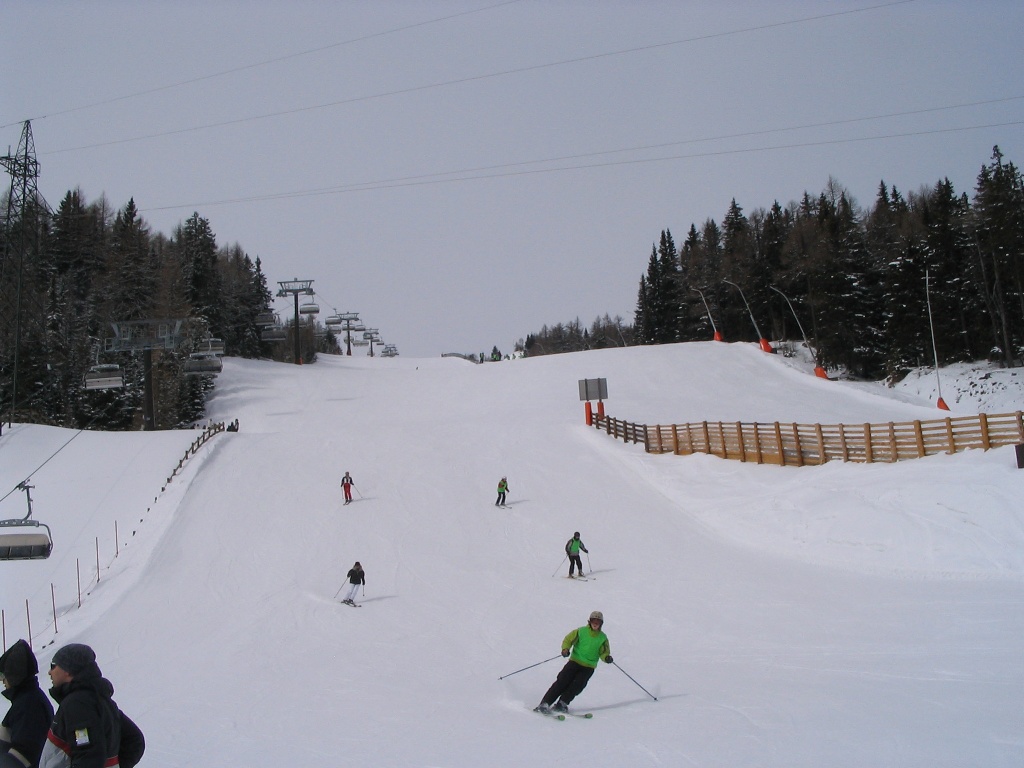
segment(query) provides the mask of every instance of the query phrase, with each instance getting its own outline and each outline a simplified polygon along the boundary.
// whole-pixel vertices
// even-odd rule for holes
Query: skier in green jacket
[[[584,575],[581,559],[579,555],[580,550],[586,553],[590,553],[580,539],[580,533],[577,531],[570,540],[566,541],[565,550],[569,560],[569,578],[574,578],[574,567],[577,568],[580,576]]]
[[[507,478],[503,476],[499,482],[497,488],[497,499],[495,503],[496,506],[505,506],[505,499],[506,495],[509,491],[509,488]]]
[[[590,615],[587,625],[573,630],[564,637],[562,644],[562,657],[569,657],[569,661],[559,673],[555,681],[544,695],[536,710],[545,713],[550,711],[563,712],[568,709],[568,705],[586,687],[600,660],[612,663],[608,638],[602,630],[604,619],[601,611],[593,611]]]

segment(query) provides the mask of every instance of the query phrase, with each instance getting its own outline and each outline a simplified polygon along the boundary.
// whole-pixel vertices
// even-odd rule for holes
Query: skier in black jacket
[[[3,696],[11,701],[10,708],[0,724],[0,753],[6,753],[28,768],[37,768],[50,724],[53,718],[53,708],[37,681],[38,663],[27,641],[18,639],[0,658],[0,675],[3,679]]]
[[[58,650],[53,657],[49,674],[53,685],[49,692],[59,706],[50,728],[40,761],[40,768],[104,768],[104,766],[117,765],[121,739],[121,717],[119,709],[112,699],[113,685],[102,674],[95,660],[95,654],[89,646],[81,644],[69,644]]]

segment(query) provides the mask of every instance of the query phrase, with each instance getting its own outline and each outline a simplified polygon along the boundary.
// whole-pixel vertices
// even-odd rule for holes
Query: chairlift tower
[[[3,250],[0,254],[0,355],[5,359],[11,355],[10,382],[10,401],[7,408],[8,421],[13,420],[13,414],[18,405],[19,354],[22,342],[25,290],[25,265],[28,260],[38,256],[41,242],[42,223],[39,212],[49,212],[49,207],[38,191],[39,164],[37,160],[30,121],[24,121],[17,152],[0,157],[0,163],[10,176],[11,180],[4,220]],[[5,403],[0,402],[0,414]]]
[[[105,341],[105,352],[143,352],[144,389],[143,406],[143,423],[145,431],[156,430],[155,417],[154,389],[152,377],[152,351],[156,349],[171,350],[177,347],[181,340],[181,330],[185,321],[181,319],[152,319],[137,321],[122,321],[110,323],[114,334]]]
[[[346,335],[346,356],[351,356],[352,352],[352,332],[365,328],[361,323],[357,312],[346,312],[338,315],[340,329],[345,331]]]
[[[294,300],[294,339],[293,356],[295,364],[301,364],[300,331],[299,316],[300,318],[299,295],[314,295],[312,288],[312,280],[302,280],[294,279],[290,281],[277,281],[280,287],[277,296],[284,297],[292,296]]]
[[[383,343],[378,329],[373,328],[369,328],[363,333],[363,337],[369,344],[369,351],[368,355],[372,357],[374,356],[374,350],[373,346],[374,342]]]

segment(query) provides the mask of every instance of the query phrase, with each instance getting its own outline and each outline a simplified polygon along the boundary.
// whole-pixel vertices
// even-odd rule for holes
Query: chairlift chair
[[[225,343],[223,339],[215,338],[208,338],[203,341],[206,347],[205,351],[218,356],[223,356],[225,353]]]
[[[212,353],[205,352],[191,353],[189,357],[185,362],[184,369],[186,376],[215,376],[221,372],[223,368],[223,363],[219,356]]]
[[[267,327],[262,330],[260,335],[261,341],[268,342],[276,342],[285,341],[287,338],[287,333],[284,327],[277,325]]]
[[[124,387],[123,373],[119,364],[101,364],[91,367],[85,376],[84,386],[86,390],[102,390],[120,388]]]
[[[255,323],[259,326],[272,326],[278,323],[278,319],[276,314],[272,311],[268,310],[259,313],[256,318]]]
[[[32,512],[30,491],[32,487],[20,482],[18,488],[25,491],[28,504],[28,513],[24,518],[16,519],[0,520],[0,561],[11,560],[46,559],[51,554],[53,543],[49,528],[46,524],[30,519]],[[38,531],[37,528],[45,528],[45,533]],[[34,532],[25,532],[29,528],[37,530]]]
[[[307,302],[300,305],[299,309],[299,313],[303,315],[314,315],[319,314],[319,306],[315,303],[311,302]]]

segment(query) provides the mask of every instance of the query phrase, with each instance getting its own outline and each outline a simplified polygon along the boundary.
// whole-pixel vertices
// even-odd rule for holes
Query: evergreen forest
[[[972,197],[955,190],[948,178],[906,195],[881,181],[872,204],[864,209],[832,178],[817,197],[805,192],[800,200],[745,212],[733,198],[722,220],[691,224],[680,245],[667,228],[653,245],[639,283],[633,326],[624,326],[620,319],[599,318],[587,329],[577,321],[528,335],[523,345],[529,355],[633,344],[657,344],[712,339],[716,332],[727,341],[808,342],[819,366],[857,378],[899,380],[909,369],[938,361],[942,364],[987,358],[1006,366],[1021,365],[1024,354],[1024,185],[1020,170],[995,147],[989,162],[980,169]]]
[[[295,323],[267,318],[271,297],[259,258],[252,260],[238,244],[219,246],[208,220],[195,213],[168,236],[151,232],[132,200],[114,211],[104,198],[89,203],[77,189],[66,194],[54,211],[37,195],[18,208],[4,201],[7,212],[0,251],[0,415],[4,422],[21,421],[93,429],[163,429],[193,426],[203,418],[207,396],[214,386],[214,374],[196,375],[190,362],[215,343],[227,355],[291,360]],[[114,328],[167,329],[173,345],[147,351],[119,351]],[[310,362],[318,349],[336,351],[336,339],[311,320],[299,326],[301,354]],[[111,388],[87,389],[86,378],[99,366],[118,369],[120,384]],[[270,322],[277,322],[274,335],[265,332]]]

